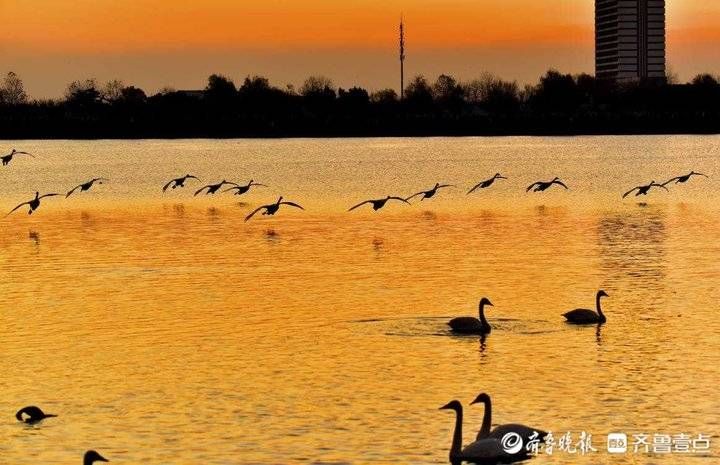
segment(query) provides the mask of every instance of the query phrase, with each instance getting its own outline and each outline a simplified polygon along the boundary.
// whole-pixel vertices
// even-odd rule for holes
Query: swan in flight
[[[462,434],[463,412],[462,404],[458,400],[454,400],[439,408],[442,410],[453,410],[456,415],[453,437],[449,454],[449,460],[452,465],[459,465],[464,461],[484,465],[493,465],[499,463],[508,463],[519,460],[505,452],[499,440],[495,438],[486,438],[477,440],[462,448]]]
[[[478,189],[484,189],[489,187],[494,184],[494,182],[498,179],[508,179],[499,173],[496,173],[493,177],[484,181],[482,181],[474,186],[473,188],[468,191],[468,195],[472,193]]]
[[[485,306],[493,306],[489,299],[485,298],[480,299],[479,308],[479,319],[474,317],[461,317],[455,318],[449,321],[448,324],[453,332],[463,334],[468,334],[485,335],[491,333],[491,327],[485,317],[484,310]]]
[[[29,406],[23,408],[16,413],[15,416],[18,421],[23,422],[27,424],[34,424],[39,422],[47,418],[56,417],[58,416],[54,414],[47,414],[42,411],[39,407],[33,406]]]
[[[245,219],[246,222],[254,216],[255,214],[264,209],[263,215],[268,215],[272,216],[278,211],[281,205],[287,205],[304,210],[303,207],[296,203],[287,201],[283,201],[283,197],[281,196],[276,203],[272,204],[264,205],[259,207],[249,214]]]
[[[96,182],[99,184],[103,184],[103,182],[109,182],[109,179],[105,178],[93,178],[93,179],[85,183],[79,185],[75,187],[66,194],[66,198],[73,194],[78,188],[82,192],[89,190]]]
[[[373,211],[377,211],[383,208],[389,200],[395,200],[403,202],[409,204],[407,200],[403,198],[395,196],[387,196],[386,198],[380,199],[370,200],[366,200],[350,208],[348,211],[354,210],[366,204],[372,204]]]
[[[36,193],[35,198],[31,200],[22,203],[16,206],[15,208],[5,215],[6,217],[18,209],[25,205],[29,206],[28,214],[31,215],[35,210],[39,208],[41,199],[48,197],[62,195],[57,193],[51,193],[40,196],[38,191]]]
[[[491,431],[492,417],[492,406],[490,396],[485,393],[481,393],[472,401],[470,405],[484,403],[484,413],[482,425],[476,436],[477,440],[489,438],[493,438],[501,441],[508,433],[514,433],[520,436],[525,444],[534,439],[538,439],[542,441],[548,433],[544,431],[519,424],[506,424],[498,426]],[[516,455],[527,457],[528,454],[526,449],[521,449]]]
[[[662,184],[662,186],[665,186],[672,183],[678,184],[681,183],[685,183],[689,181],[692,176],[702,176],[707,178],[710,177],[704,174],[692,171],[689,174],[682,176],[675,177],[669,180]]]
[[[222,192],[227,192],[233,190],[237,190],[237,192],[233,195],[241,195],[247,193],[250,189],[251,187],[255,186],[268,187],[268,186],[260,183],[256,183],[251,179],[247,185],[237,185],[229,188]]]
[[[236,186],[238,186],[238,184],[224,180],[219,183],[215,184],[210,184],[202,187],[195,192],[194,196],[196,196],[202,192],[203,190],[207,189],[206,195],[215,194],[222,186],[226,184]]]
[[[2,165],[5,166],[9,164],[12,160],[15,155],[27,155],[34,158],[35,157],[31,153],[20,151],[15,150],[17,149],[13,149],[11,153],[7,155],[1,157],[0,160],[2,160]]]
[[[543,192],[551,187],[555,184],[559,185],[563,187],[567,190],[569,189],[567,185],[562,182],[557,176],[553,180],[545,182],[541,181],[536,182],[527,187],[526,192],[533,190],[533,192]]]
[[[109,460],[105,458],[97,452],[93,450],[88,450],[84,455],[83,461],[83,465],[91,465],[95,462],[109,462]]]
[[[416,193],[405,199],[407,201],[408,201],[417,196],[422,195],[421,201],[427,199],[434,197],[439,189],[443,188],[452,187],[456,187],[449,184],[442,184],[436,183],[434,187],[429,190]]]
[[[606,318],[601,309],[601,297],[608,297],[608,294],[603,290],[599,290],[596,296],[596,306],[597,312],[587,309],[576,309],[562,315],[567,319],[567,323],[580,325],[587,324],[602,324],[606,322]]]
[[[185,182],[189,179],[194,179],[199,181],[201,180],[197,177],[188,173],[187,175],[174,179],[165,184],[162,190],[164,192],[169,188],[175,189],[184,187]]]
[[[642,195],[648,195],[648,192],[654,187],[664,188],[667,192],[668,190],[665,185],[656,183],[653,179],[648,185],[637,186],[623,194],[622,198],[625,198],[633,192],[637,191],[635,195],[636,197]]]

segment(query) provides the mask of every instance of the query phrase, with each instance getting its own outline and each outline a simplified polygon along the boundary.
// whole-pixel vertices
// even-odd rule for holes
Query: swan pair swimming
[[[493,306],[490,300],[484,297],[479,304],[479,318],[471,317],[460,317],[452,319],[448,323],[452,332],[459,334],[486,335],[490,333],[492,329],[485,316],[485,306]],[[596,295],[596,311],[588,309],[576,309],[563,314],[569,324],[585,325],[588,324],[604,324],[607,320],[601,308],[601,298],[609,296],[604,290],[600,290]]]
[[[476,436],[476,440],[463,448],[462,443],[463,406],[459,401],[453,400],[439,409],[455,410],[456,418],[449,457],[451,465],[459,465],[464,461],[485,465],[500,463],[510,463],[529,459],[529,451],[523,447],[512,453],[504,442],[507,435],[517,435],[521,440],[521,446],[532,440],[541,441],[549,433],[519,424],[510,424],[500,425],[491,431],[491,400],[489,395],[481,392],[471,404],[484,403],[485,409],[482,426]]]

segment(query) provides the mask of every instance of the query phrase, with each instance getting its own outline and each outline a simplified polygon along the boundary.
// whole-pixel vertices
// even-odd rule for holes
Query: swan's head
[[[283,196],[280,196],[277,202],[278,204],[283,200]]]
[[[94,463],[95,462],[108,462],[110,461],[99,454],[99,453],[93,450],[92,450],[85,452],[84,459],[84,465],[90,465]]]
[[[553,181],[557,181],[561,179],[558,177],[554,177]]]
[[[471,402],[471,406],[472,405],[479,403],[489,403],[490,401],[490,397],[489,395],[485,393],[481,393]]]
[[[609,297],[607,293],[603,290],[600,290],[597,295],[599,297],[597,298],[604,297]]]
[[[463,408],[460,402],[456,400],[454,400],[439,408],[441,410],[445,409],[446,410],[452,410],[459,411]]]
[[[484,297],[483,297],[480,302],[479,305],[480,307],[489,306],[494,306],[490,300],[488,298]]]
[[[254,181],[252,178],[249,182],[249,184],[252,184]]]
[[[441,185],[438,183],[436,183],[434,187],[434,189],[436,189]]]

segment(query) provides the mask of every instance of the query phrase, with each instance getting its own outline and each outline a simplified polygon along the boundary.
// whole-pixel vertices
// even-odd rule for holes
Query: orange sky
[[[552,66],[571,72],[592,71],[593,0],[363,0],[268,0],[258,1],[220,0],[0,0],[0,16],[4,22],[0,34],[0,73],[12,69],[21,75],[33,96],[58,96],[68,81],[86,77],[119,78],[152,90],[168,85],[178,88],[200,88],[209,73],[222,72],[238,80],[248,74],[265,74],[276,84],[299,83],[310,73],[325,73],[343,87],[356,83],[374,89],[396,85],[396,24],[401,10],[406,17],[408,34],[408,74],[424,73],[431,78],[443,71],[466,79],[486,70],[523,82],[534,81],[543,70]],[[719,73],[720,5],[706,0],[668,0],[669,38],[669,63],[683,79],[703,69]]]

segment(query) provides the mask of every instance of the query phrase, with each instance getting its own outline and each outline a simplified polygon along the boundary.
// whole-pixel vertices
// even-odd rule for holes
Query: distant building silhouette
[[[652,80],[664,80],[666,75],[665,42],[665,0],[595,0],[596,41],[596,78],[619,81]]]

